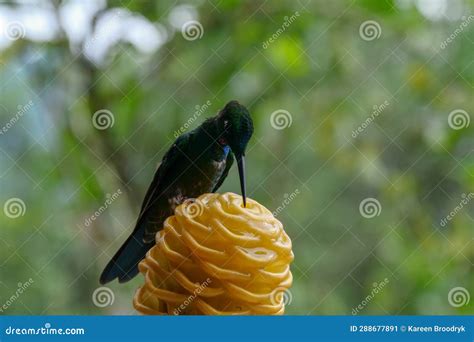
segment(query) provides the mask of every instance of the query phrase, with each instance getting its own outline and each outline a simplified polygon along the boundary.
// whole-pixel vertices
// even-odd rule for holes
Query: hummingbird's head
[[[229,101],[226,105],[220,112],[218,116],[218,123],[220,134],[220,142],[228,145],[234,154],[237,161],[241,186],[242,194],[245,207],[246,203],[245,169],[245,162],[244,158],[247,145],[253,133],[253,121],[247,108],[236,101]]]
[[[248,142],[253,134],[253,122],[249,112],[245,106],[234,100],[227,103],[225,107],[219,113],[218,118],[219,130],[224,141],[231,149],[234,154],[239,155],[244,155]]]

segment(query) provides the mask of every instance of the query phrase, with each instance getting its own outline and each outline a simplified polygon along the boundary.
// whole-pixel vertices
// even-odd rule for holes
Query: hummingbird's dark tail
[[[105,284],[117,278],[120,283],[126,282],[135,277],[139,273],[138,264],[145,256],[148,250],[154,245],[154,241],[150,243],[143,242],[144,229],[138,229],[133,232],[112,258],[102,273],[100,279],[100,284]]]

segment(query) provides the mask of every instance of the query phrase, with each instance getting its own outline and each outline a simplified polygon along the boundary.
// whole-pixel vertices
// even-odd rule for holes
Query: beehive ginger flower
[[[267,209],[254,200],[248,199],[246,208],[242,208],[242,197],[233,193],[224,194],[205,194],[194,200],[189,200],[177,207],[174,214],[165,221],[163,229],[156,235],[156,244],[139,265],[140,272],[145,276],[145,283],[136,293],[134,299],[134,307],[143,314],[197,315],[283,314],[286,301],[291,294],[288,290],[292,283],[292,276],[289,265],[294,260],[291,242],[282,225]]]

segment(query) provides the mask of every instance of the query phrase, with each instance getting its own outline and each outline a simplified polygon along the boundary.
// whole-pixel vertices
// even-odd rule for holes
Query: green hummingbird
[[[119,282],[125,282],[136,276],[138,272],[138,264],[145,256],[148,250],[154,245],[156,233],[162,229],[165,219],[173,214],[176,207],[188,199],[196,198],[204,193],[215,192],[220,187],[227,176],[235,158],[237,163],[244,208],[246,204],[245,153],[247,145],[253,133],[253,122],[247,108],[236,101],[230,101],[217,115],[206,120],[195,129],[178,137],[164,156],[156,172],[143,201],[136,225],[132,233],[106,266],[100,277],[100,283],[105,284],[117,278]]]

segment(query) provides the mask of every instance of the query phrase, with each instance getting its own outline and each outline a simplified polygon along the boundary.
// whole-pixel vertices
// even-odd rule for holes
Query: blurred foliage
[[[474,121],[473,21],[444,50],[439,47],[474,10],[473,1],[456,1],[463,17],[451,18],[446,14],[436,19],[426,17],[414,1],[291,1],[274,2],[232,1],[186,3],[177,1],[109,1],[108,8],[124,6],[166,30],[167,41],[153,53],[141,53],[130,43],[115,43],[101,63],[92,63],[62,30],[56,38],[43,43],[21,38],[0,52],[0,126],[6,125],[22,106],[32,101],[34,106],[0,137],[1,204],[14,196],[23,199],[27,212],[17,219],[0,215],[0,306],[7,301],[21,284],[32,278],[34,283],[3,313],[14,314],[132,314],[132,294],[143,280],[141,276],[126,284],[109,284],[116,296],[113,305],[98,309],[91,300],[102,268],[133,228],[141,201],[158,163],[174,139],[173,133],[192,117],[197,107],[211,101],[210,108],[192,124],[192,128],[219,110],[231,98],[248,105],[255,121],[255,132],[247,154],[249,196],[275,211],[293,191],[300,193],[278,214],[294,244],[292,303],[286,308],[289,314],[349,314],[372,292],[373,284],[388,279],[389,283],[361,310],[360,314],[474,314],[473,301],[456,309],[447,302],[450,289],[462,285],[474,297],[473,246],[474,201],[463,207],[444,228],[440,223],[461,201],[463,194],[474,193],[474,122],[459,131],[448,126],[448,114],[457,108],[466,111]],[[190,41],[170,24],[170,15],[175,8],[186,4],[204,29],[202,38]],[[90,121],[94,112],[105,108],[114,114],[114,125],[107,130],[96,130]],[[370,219],[360,215],[359,204],[367,197],[377,198],[381,205],[380,215]],[[361,39],[358,27],[367,20],[375,20],[381,27],[380,38],[369,41]],[[279,131],[271,126],[270,115],[281,108],[291,113],[292,125]],[[84,222],[119,188],[123,194],[88,227]],[[350,135],[386,100],[389,104],[355,139]],[[300,15],[266,49],[262,46],[296,11]],[[233,169],[220,191],[239,192],[237,172]],[[94,27],[107,10],[99,11],[87,32],[94,35]],[[16,4],[2,4],[0,9],[15,8]],[[26,3],[33,10],[43,3]]]

